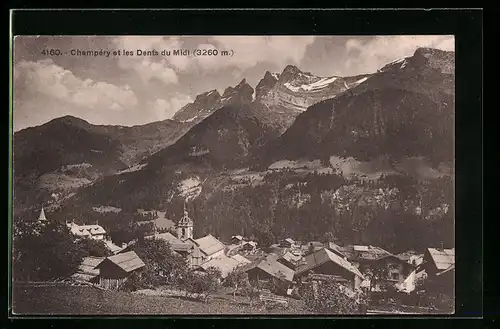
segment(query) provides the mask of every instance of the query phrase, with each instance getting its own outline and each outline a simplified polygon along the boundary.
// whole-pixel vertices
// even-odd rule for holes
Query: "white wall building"
[[[94,225],[79,225],[72,222],[73,223],[67,223],[67,225],[70,230],[72,234],[78,237],[85,237],[97,240],[105,240],[106,234],[107,233],[101,226],[96,224]]]

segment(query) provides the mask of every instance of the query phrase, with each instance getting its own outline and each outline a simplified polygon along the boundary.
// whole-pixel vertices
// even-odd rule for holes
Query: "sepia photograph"
[[[246,36],[242,35],[166,36],[32,36],[13,38],[12,181],[12,314],[17,315],[277,315],[352,315],[455,314],[455,40],[454,35]]]

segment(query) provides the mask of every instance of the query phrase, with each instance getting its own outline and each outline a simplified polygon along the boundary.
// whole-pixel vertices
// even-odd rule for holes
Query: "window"
[[[186,235],[185,234],[185,228],[182,228],[182,236]]]
[[[390,274],[390,278],[393,280],[398,280],[399,278],[399,273],[397,272],[391,272]]]

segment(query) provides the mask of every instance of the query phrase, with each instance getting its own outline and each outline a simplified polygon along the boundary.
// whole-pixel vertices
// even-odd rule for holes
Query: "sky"
[[[281,73],[287,64],[295,65],[303,71],[319,76],[349,76],[374,72],[391,61],[412,55],[418,47],[430,47],[445,50],[454,50],[454,36],[433,36],[167,36],[19,36],[14,39],[14,101],[13,118],[15,131],[39,125],[61,116],[72,115],[83,119],[93,124],[137,125],[171,118],[178,110],[195,99],[197,94],[216,89],[222,94],[226,87],[237,85],[243,78],[254,88],[267,71]],[[218,51],[218,56],[173,56],[173,49],[209,49]],[[76,51],[101,51],[96,56],[76,55]],[[138,54],[137,50],[147,51],[155,49],[159,55]],[[222,56],[223,49],[229,51],[233,56]],[[170,55],[162,54],[161,50],[171,50]],[[130,51],[133,55],[124,55],[123,50]]]

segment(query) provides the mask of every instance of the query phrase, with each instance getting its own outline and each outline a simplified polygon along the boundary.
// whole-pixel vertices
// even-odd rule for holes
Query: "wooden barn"
[[[96,269],[99,269],[99,285],[105,289],[116,290],[125,282],[132,272],[136,271],[144,267],[145,264],[134,251],[131,251],[108,257],[96,266]]]
[[[302,281],[311,274],[322,274],[339,277],[343,278],[349,287],[353,290],[355,290],[359,288],[364,278],[361,272],[347,260],[334,253],[328,249],[325,248],[310,254],[303,258],[304,263],[297,267],[295,274],[296,281]]]

